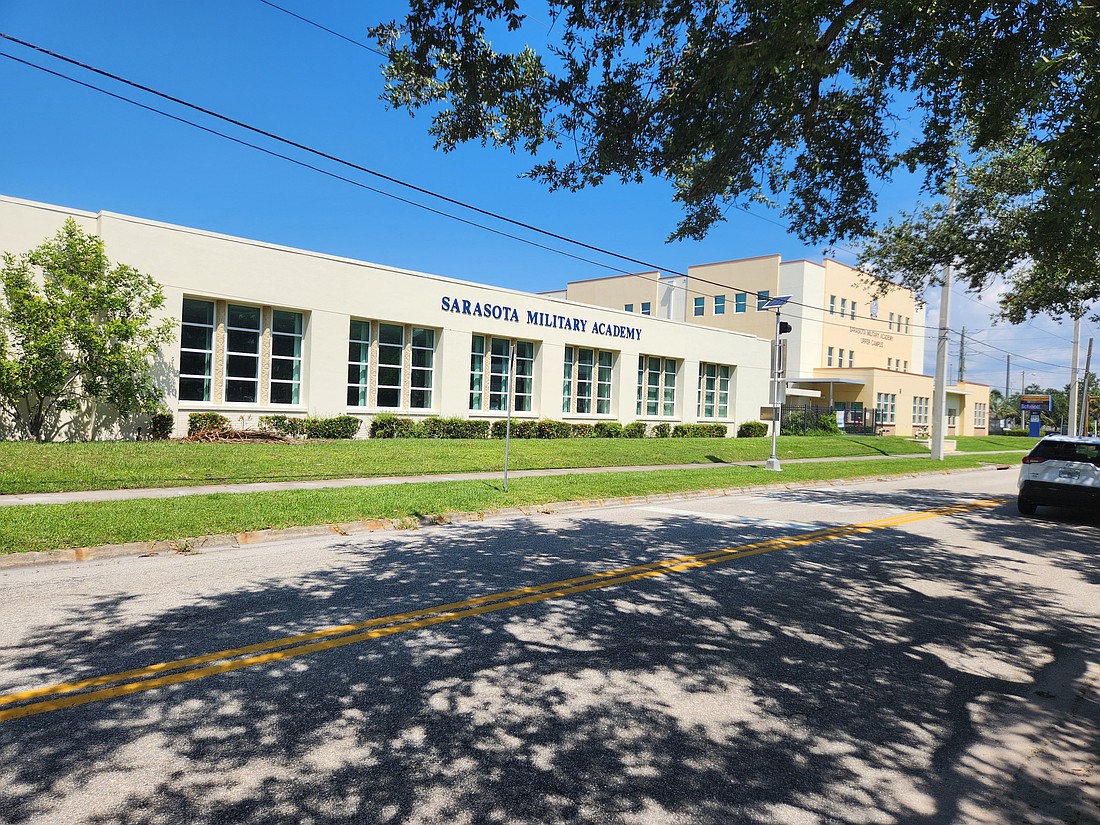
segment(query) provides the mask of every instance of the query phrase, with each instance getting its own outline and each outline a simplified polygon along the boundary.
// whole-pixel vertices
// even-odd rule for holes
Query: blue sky
[[[379,56],[308,25],[257,0],[174,2],[8,2],[0,3],[0,31],[369,168],[531,224],[676,271],[692,264],[777,253],[788,259],[820,259],[824,250],[807,247],[786,231],[779,216],[757,208],[754,216],[733,209],[704,242],[664,243],[679,217],[669,184],[654,180],[638,187],[611,183],[582,193],[551,193],[521,177],[529,158],[471,144],[449,154],[434,151],[426,118],[388,110],[378,101],[382,86]],[[609,270],[480,230],[303,168],[0,57],[0,106],[7,124],[0,132],[0,194],[93,211],[105,210],[533,292],[560,288],[568,280],[614,274]],[[966,377],[1004,389],[1006,354],[991,347],[1013,352],[1011,385],[1018,390],[1022,369],[1026,383],[1061,386],[1068,382],[1070,327],[1041,319],[1019,329],[990,323],[995,290],[979,299],[955,293],[951,327],[969,330]],[[313,4],[298,0],[278,0],[280,5],[361,42],[369,25],[400,16],[405,4],[396,0]],[[283,147],[1,41],[0,53],[25,59],[281,152]],[[318,164],[371,186],[453,212],[460,211],[324,161]],[[883,190],[883,213],[912,207],[917,191],[910,181]],[[929,324],[936,323],[938,297],[930,294]],[[934,366],[934,330],[929,330],[928,370]],[[602,257],[600,262],[634,271],[640,268]],[[834,257],[853,264],[854,254],[841,248]],[[536,241],[563,249],[564,244],[528,235]],[[1097,325],[1088,325],[1084,334],[1100,336]],[[291,152],[303,161],[318,162],[301,152]]]

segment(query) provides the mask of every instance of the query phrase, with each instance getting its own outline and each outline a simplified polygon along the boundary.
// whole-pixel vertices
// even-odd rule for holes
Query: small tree
[[[64,412],[77,412],[90,402],[110,404],[124,420],[136,413],[154,413],[161,396],[152,379],[151,360],[161,344],[171,338],[174,324],[169,318],[156,325],[152,316],[164,303],[163,291],[153,279],[124,264],[110,265],[101,238],[87,235],[70,218],[53,238],[23,255],[4,254],[0,271],[0,408],[23,436],[40,442],[54,435]]]

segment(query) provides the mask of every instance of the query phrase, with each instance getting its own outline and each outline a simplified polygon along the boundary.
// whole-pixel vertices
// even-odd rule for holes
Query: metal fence
[[[827,406],[783,406],[781,412],[781,433],[785,435],[794,435],[841,431],[853,435],[875,435],[884,424],[882,412],[874,409],[850,410]]]

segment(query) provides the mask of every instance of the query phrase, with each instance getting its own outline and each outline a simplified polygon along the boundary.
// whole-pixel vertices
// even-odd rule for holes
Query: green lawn
[[[990,436],[961,436],[955,438],[957,450],[965,452],[995,451],[1004,450],[1029,450],[1041,439],[1024,436],[1014,436],[992,435]]]
[[[499,440],[396,440],[306,441],[283,444],[208,444],[177,442],[109,442],[62,444],[0,442],[0,494],[199,485],[205,484],[362,477],[495,470],[503,465],[503,442]],[[532,469],[673,464],[718,464],[743,460],[762,461],[770,455],[770,439],[593,439],[513,440],[510,450],[511,469]],[[830,437],[780,437],[778,451],[779,458],[799,458],[921,454],[928,450],[905,437]]]
[[[950,456],[943,464],[899,459],[785,465],[781,475],[755,467],[721,466],[697,470],[591,474],[512,479],[505,493],[499,480],[402,484],[377,487],[191,496],[164,500],[132,500],[119,502],[0,507],[0,553],[8,553],[201,536],[273,528],[493,509],[571,500],[605,498],[702,489],[743,487],[780,482],[789,483],[969,468],[992,463],[1018,463],[1018,454],[978,456]]]

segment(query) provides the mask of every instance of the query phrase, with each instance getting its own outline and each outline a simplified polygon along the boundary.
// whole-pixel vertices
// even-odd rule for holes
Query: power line
[[[383,57],[389,57],[386,53],[362,42],[349,37],[339,32],[329,28],[315,21],[305,17],[268,0],[258,0],[263,4],[275,9],[351,44]]]
[[[496,213],[386,174],[268,131],[36,45],[0,31],[0,37],[62,62],[69,64],[299,150],[502,222],[601,254],[671,275],[689,278],[699,283],[731,289],[761,298],[762,294],[750,289],[741,289],[735,284],[717,282],[618,253]],[[37,64],[0,52],[1,56],[22,64],[219,137],[435,214],[523,243],[615,272],[661,283],[662,277],[651,278],[555,248],[454,215],[367,185],[358,181],[206,126]],[[305,18],[299,19],[360,46],[364,45]],[[780,222],[758,215],[738,205],[739,211],[788,229]],[[826,308],[791,300],[790,305],[826,312]],[[819,322],[827,326],[848,327],[850,323],[827,320],[824,316]],[[1017,354],[1018,358],[1060,369],[1064,367]],[[260,1],[296,17],[301,17],[265,0]],[[912,324],[915,329],[936,330],[925,324]],[[1017,355],[1011,351],[987,345],[1004,353]],[[685,293],[706,294],[684,287]],[[866,320],[880,320],[866,315]]]

